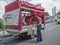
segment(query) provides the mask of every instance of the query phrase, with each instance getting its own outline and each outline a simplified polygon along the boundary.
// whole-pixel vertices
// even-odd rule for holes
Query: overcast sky
[[[50,15],[52,15],[52,9],[55,5],[57,9],[57,12],[60,11],[60,0],[24,0],[33,4],[36,4],[41,3],[42,7],[46,8],[45,9],[45,11],[49,12]],[[8,3],[10,3],[16,0],[0,0],[0,15],[1,19],[3,14],[4,14],[4,6]]]

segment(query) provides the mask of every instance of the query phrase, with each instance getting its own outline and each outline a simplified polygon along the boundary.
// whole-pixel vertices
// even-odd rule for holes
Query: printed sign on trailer
[[[15,10],[14,10],[6,13],[6,20],[5,18],[6,22],[6,25],[18,25],[19,13],[19,9]]]

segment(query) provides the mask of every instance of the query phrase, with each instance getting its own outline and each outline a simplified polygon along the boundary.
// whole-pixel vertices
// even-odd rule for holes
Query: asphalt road
[[[14,36],[6,38],[1,41],[0,40],[0,45],[60,45],[60,25],[59,25],[55,23],[53,23],[49,24],[51,23],[47,24],[46,23],[45,30],[42,30],[42,34],[43,40],[42,42],[38,42],[37,43],[36,38],[32,39],[21,39],[13,37]]]

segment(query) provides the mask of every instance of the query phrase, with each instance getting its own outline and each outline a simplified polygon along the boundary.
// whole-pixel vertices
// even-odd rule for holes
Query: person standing
[[[37,17],[37,40],[38,42],[42,41],[42,37],[41,30],[41,19],[39,14]]]

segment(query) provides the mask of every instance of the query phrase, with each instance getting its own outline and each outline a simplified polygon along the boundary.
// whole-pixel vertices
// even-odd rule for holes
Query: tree
[[[5,30],[5,25],[2,23],[4,22],[3,19],[0,19],[0,29]]]
[[[45,16],[49,16],[49,13],[47,12],[45,12]]]
[[[60,19],[60,12],[57,13],[57,18]]]
[[[2,19],[0,19],[0,29],[2,29]]]
[[[60,12],[58,12],[57,15],[60,15]]]
[[[0,28],[3,32],[3,38],[4,36],[4,30],[6,29],[4,24],[2,23],[4,22],[1,18],[0,21]]]

